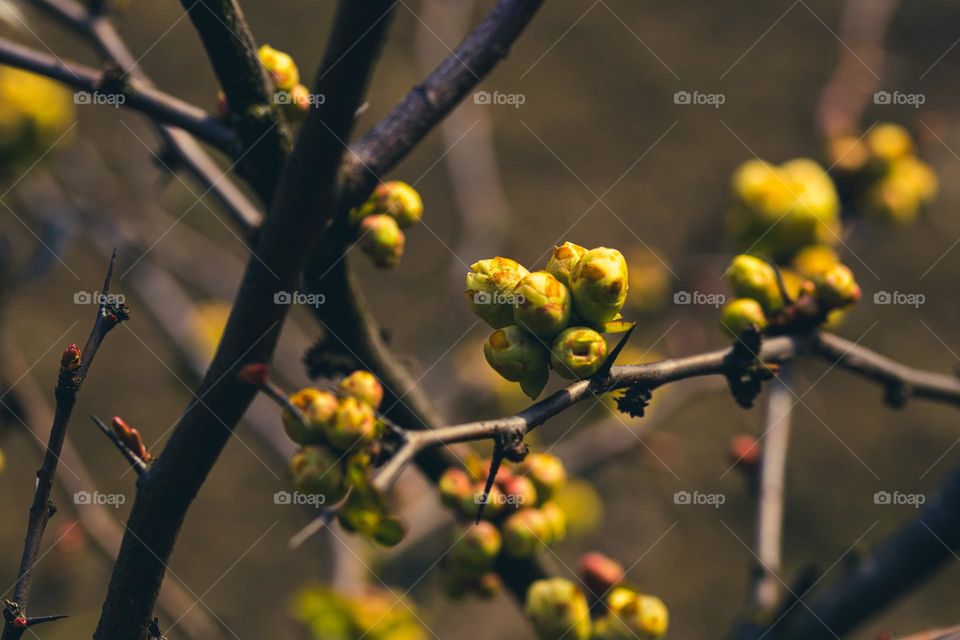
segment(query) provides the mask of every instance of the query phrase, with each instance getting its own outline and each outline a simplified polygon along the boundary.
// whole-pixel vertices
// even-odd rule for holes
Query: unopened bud
[[[601,553],[595,552],[590,552],[580,556],[579,567],[579,575],[581,580],[594,595],[601,597],[609,593],[612,588],[623,580],[625,576],[624,567],[617,561]]]
[[[767,321],[760,303],[751,298],[739,298],[726,303],[722,309],[720,321],[723,328],[735,337],[739,337],[750,328],[762,332],[767,328]]]
[[[299,409],[306,422],[302,422],[299,417],[286,409],[282,412],[281,416],[285,431],[290,439],[301,445],[320,444],[325,441],[327,431],[332,427],[332,423],[338,407],[338,400],[332,393],[314,388],[304,388],[289,396],[290,403]]]
[[[339,387],[346,393],[366,403],[376,410],[380,407],[383,397],[383,388],[381,384],[371,372],[363,370],[359,370],[353,372],[341,381]]]
[[[910,133],[902,126],[891,123],[881,123],[872,128],[865,136],[865,143],[876,162],[885,166],[898,159],[913,154],[914,146]]]
[[[124,445],[136,456],[141,460],[148,463],[152,458],[138,430],[128,424],[120,416],[114,416],[112,420],[112,426],[115,433]]]
[[[614,319],[620,311],[625,303],[628,287],[628,267],[622,254],[617,250],[600,247],[586,251],[570,273],[570,285],[577,317],[593,325],[600,326]]]
[[[551,350],[551,367],[564,378],[573,379],[580,379],[589,378],[601,368],[607,356],[607,344],[602,335],[592,329],[584,327],[572,327],[563,331],[554,341]]]
[[[829,270],[818,275],[814,279],[816,298],[829,309],[834,309],[848,306],[860,300],[862,293],[851,270],[843,264],[837,264]]]
[[[401,228],[407,228],[418,222],[422,218],[423,210],[422,200],[418,192],[411,186],[401,181],[389,181],[380,184],[374,191],[372,198],[376,201],[376,205],[379,212],[389,215],[395,219]]]
[[[467,473],[461,469],[455,468],[450,468],[443,472],[438,482],[438,487],[441,498],[444,504],[452,508],[458,508],[473,495],[472,483]]]
[[[288,91],[299,83],[300,78],[298,69],[290,54],[274,49],[268,45],[262,45],[258,50],[258,57],[270,76],[277,90]]]
[[[323,495],[325,503],[332,504],[340,500],[346,495],[347,490],[342,466],[338,464],[335,456],[327,448],[315,446],[308,446],[295,453],[290,462],[290,469],[293,487],[298,491],[305,494]]]
[[[783,301],[779,288],[776,272],[772,266],[759,258],[744,254],[735,257],[728,268],[727,275],[728,281],[735,295],[742,298],[751,298],[759,302],[767,314],[773,314],[779,312],[783,307]]]
[[[362,250],[371,257],[375,265],[380,268],[392,268],[398,264],[403,254],[405,243],[405,237],[394,218],[384,214],[366,216],[361,222],[359,231],[360,235],[359,243]]]
[[[552,275],[544,270],[530,273],[522,278],[513,290],[514,300],[514,318],[516,323],[542,339],[549,340],[558,334],[569,324],[571,313],[571,298],[569,290]]]
[[[552,499],[565,485],[567,476],[564,464],[558,457],[548,453],[531,452],[520,465],[520,472],[530,479],[536,487],[538,498],[543,501]]]
[[[368,404],[353,397],[340,398],[333,421],[326,430],[327,441],[334,447],[342,451],[348,451],[355,447],[371,443],[377,437],[377,420],[373,408]]]
[[[588,640],[591,635],[591,623],[588,603],[579,588],[570,581],[562,578],[551,578],[535,581],[528,590],[524,610],[525,614],[530,620],[540,640],[558,640],[565,638],[572,640]]]
[[[545,384],[549,371],[547,350],[536,337],[531,335],[518,326],[514,325],[493,332],[484,345],[484,354],[489,365],[508,381],[520,382],[522,386],[530,383],[541,388]],[[524,386],[524,390],[529,396],[533,391],[534,398],[541,390]]]
[[[497,256],[491,259],[481,260],[473,264],[466,276],[466,297],[473,313],[492,327],[498,329],[514,324],[513,311],[513,291],[518,282],[529,273],[524,267],[510,259]]]
[[[546,271],[550,273],[559,281],[566,286],[570,287],[570,275],[573,269],[586,251],[585,247],[569,242],[562,243],[564,244],[554,247],[552,254],[546,266]]]
[[[466,530],[455,533],[456,541],[449,554],[451,562],[459,568],[472,573],[481,573],[491,567],[501,548],[501,534],[494,525],[486,521],[469,525]]]
[[[512,557],[519,558],[532,556],[538,549],[545,547],[552,531],[551,525],[541,511],[535,508],[526,508],[518,511],[507,518],[502,525],[503,543],[505,552]]]
[[[567,518],[566,514],[560,506],[555,502],[545,502],[539,509],[549,525],[549,538],[545,540],[548,545],[552,545],[564,539],[567,534]]]

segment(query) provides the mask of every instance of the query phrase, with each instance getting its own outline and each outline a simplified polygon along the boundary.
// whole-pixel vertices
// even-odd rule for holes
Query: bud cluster
[[[259,60],[267,72],[275,90],[274,101],[283,107],[284,111],[289,118],[295,121],[302,119],[311,106],[309,89],[301,83],[298,67],[290,55],[265,44],[260,47],[257,52]]]
[[[484,354],[490,366],[506,380],[519,383],[529,397],[536,398],[545,386],[551,369],[567,379],[589,378],[601,368],[607,356],[607,344],[601,333],[612,329],[626,300],[628,285],[628,268],[623,256],[618,250],[601,247],[588,250],[576,244],[567,242],[555,248],[544,270],[531,272],[515,261],[500,256],[475,262],[466,276],[466,297],[472,311],[495,330],[484,344]]]
[[[422,624],[422,612],[418,612],[416,604],[386,588],[364,585],[359,587],[336,590],[314,583],[310,583],[298,590],[289,606],[293,616],[314,632],[307,637],[343,640],[427,640],[428,635]]]
[[[932,168],[917,157],[914,142],[909,132],[902,126],[891,123],[880,123],[861,136],[840,135],[827,142],[827,158],[834,166],[833,170],[842,200],[851,202],[855,209],[874,219],[904,225],[914,222],[922,208],[933,200],[938,190],[938,179]]]
[[[281,415],[286,434],[301,447],[291,459],[289,468],[294,489],[303,494],[323,496],[323,504],[331,505],[347,497],[347,501],[338,512],[338,519],[345,529],[363,534],[382,544],[390,546],[399,543],[404,533],[402,525],[388,514],[382,496],[371,486],[371,472],[381,453],[381,441],[385,426],[376,413],[383,399],[383,389],[379,381],[368,371],[358,370],[342,379],[336,392],[309,387],[291,394],[288,399],[297,412],[287,409]]]
[[[840,236],[840,200],[833,181],[822,167],[811,159],[798,158],[777,166],[758,159],[748,160],[737,168],[732,179],[733,204],[728,219],[730,228],[737,241],[757,252],[772,256],[778,261],[786,261],[802,248],[812,244],[836,244]]]
[[[448,558],[447,590],[451,597],[459,597],[471,593],[485,597],[494,596],[499,590],[499,578],[492,568],[498,557],[510,559],[526,558],[564,538],[567,532],[567,515],[555,499],[566,482],[566,471],[561,459],[546,453],[530,453],[523,462],[513,465],[506,463],[498,469],[489,494],[484,496],[490,465],[490,460],[474,460],[468,469],[450,468],[443,473],[438,484],[443,502],[457,514],[459,520],[466,523],[459,528],[454,537],[455,542]],[[482,504],[484,520],[473,523]]]
[[[363,252],[367,254],[378,268],[392,268],[398,265],[403,254],[405,245],[405,235],[402,230],[419,222],[423,213],[423,205],[419,193],[411,186],[401,181],[388,181],[378,185],[368,199],[361,205],[350,211],[350,219],[358,227],[358,242]]]
[[[721,311],[720,325],[736,338],[751,330],[759,333],[798,330],[836,321],[845,310],[860,299],[861,291],[851,270],[841,263],[832,249],[822,244],[805,248],[796,254],[790,268],[778,268],[756,257],[744,254],[736,256],[728,267],[727,279],[736,297],[724,305]]]

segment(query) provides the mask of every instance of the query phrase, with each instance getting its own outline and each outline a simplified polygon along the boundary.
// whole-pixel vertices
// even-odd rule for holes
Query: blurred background
[[[488,333],[463,302],[463,275],[475,260],[499,254],[541,268],[554,243],[619,247],[632,263],[628,318],[640,322],[622,362],[648,361],[725,347],[713,304],[675,304],[677,292],[728,293],[722,274],[736,246],[727,232],[730,175],[741,162],[757,157],[776,163],[807,156],[824,164],[823,92],[840,68],[842,88],[862,81],[869,89],[853,125],[859,132],[879,121],[901,123],[916,136],[919,154],[939,175],[941,193],[911,226],[856,219],[845,234],[840,256],[856,273],[865,297],[837,331],[852,340],[916,367],[947,372],[958,366],[956,283],[960,263],[957,177],[960,145],[958,85],[960,5],[936,0],[892,3],[887,34],[874,42],[843,21],[844,3],[817,0],[692,2],[548,1],[507,57],[479,87],[492,98],[469,99],[388,177],[413,183],[425,202],[424,222],[410,230],[400,268],[381,272],[356,250],[348,257],[392,346],[449,423],[506,415],[528,404],[513,386],[499,382],[483,361],[481,345]],[[86,415],[123,416],[160,452],[220,334],[247,252],[237,229],[195,182],[165,172],[154,130],[140,115],[108,106],[76,105],[68,133],[42,155],[6,171],[0,191],[4,262],[36,267],[24,286],[5,280],[2,319],[7,385],[50,407],[61,349],[86,338],[95,310],[75,295],[99,290],[111,247],[121,247],[115,291],[126,296],[133,318],[109,336],[85,385],[70,429],[71,440],[97,491],[127,497],[105,513],[119,524],[132,504],[135,480]],[[583,551],[600,550],[627,565],[631,581],[664,599],[671,611],[671,639],[723,635],[746,598],[755,512],[743,475],[729,466],[728,443],[737,434],[758,432],[761,412],[738,409],[721,380],[697,380],[656,391],[649,416],[632,420],[604,403],[583,402],[536,432],[535,446],[559,454],[579,481],[572,535],[543,558],[557,574],[569,576]],[[333,529],[292,552],[286,542],[314,512],[273,502],[273,493],[285,489],[288,450],[274,407],[259,403],[225,451],[186,520],[166,577],[194,608],[179,625],[214,620],[220,637],[312,637],[292,604],[303,588],[322,583],[356,595],[367,587],[403,595],[393,614],[416,612],[425,637],[526,638],[531,636],[510,596],[453,603],[443,595],[441,551],[448,547],[452,519],[412,469],[395,492],[397,507],[411,525],[411,540],[387,552]],[[901,411],[884,406],[880,388],[809,360],[794,369],[794,427],[787,478],[783,579],[788,583],[811,565],[833,582],[850,561],[916,514],[911,505],[875,505],[875,491],[929,494],[960,460],[956,416],[945,406],[912,401]],[[99,525],[61,489],[30,604],[33,614],[70,613],[70,619],[37,632],[51,640],[89,634],[98,616],[111,568],[88,529]],[[356,131],[364,133],[453,48],[494,3],[403,0]],[[192,25],[176,1],[125,6],[116,21],[143,68],[163,89],[215,112],[217,86]],[[41,447],[18,420],[8,415],[0,432],[5,468],[0,476],[0,578],[13,585]],[[322,56],[335,2],[244,3],[256,39],[290,53],[308,78]],[[863,639],[955,623],[960,560],[850,636]],[[18,5],[27,28],[14,18],[5,35],[68,59],[99,64],[86,45],[40,14]],[[308,310],[296,309],[278,355],[278,376],[290,390],[309,383],[299,358],[319,334]],[[678,490],[725,495],[720,508],[674,504]],[[874,304],[875,292],[922,293],[921,306]],[[923,96],[923,104],[877,104],[873,90]],[[882,2],[866,3],[854,25],[884,20]],[[722,104],[687,104],[677,93],[723,96]],[[49,423],[30,424],[45,441]]]

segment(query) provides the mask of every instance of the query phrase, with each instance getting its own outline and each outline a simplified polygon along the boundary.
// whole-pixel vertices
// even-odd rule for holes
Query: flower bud
[[[843,264],[837,264],[829,270],[818,275],[814,279],[816,298],[830,309],[841,308],[853,304],[861,299],[861,290],[851,270]]]
[[[795,270],[801,275],[808,278],[828,270],[840,261],[835,249],[825,245],[812,245],[801,250],[794,257],[792,263]]]
[[[410,227],[421,219],[423,211],[423,205],[419,193],[411,186],[401,181],[389,181],[380,184],[374,191],[372,198],[375,200],[378,212],[384,213],[393,217],[401,228]]]
[[[268,45],[262,45],[257,52],[261,63],[270,75],[276,89],[288,91],[299,83],[300,78],[298,69],[291,56],[284,52],[274,49]]]
[[[290,469],[293,487],[301,493],[323,495],[326,504],[332,504],[342,499],[346,494],[347,490],[342,467],[338,464],[335,456],[326,448],[315,446],[306,446],[294,454],[290,462]]]
[[[383,388],[381,384],[371,372],[363,370],[358,370],[353,372],[341,381],[339,386],[341,390],[354,397],[366,403],[376,410],[380,407],[383,397]]]
[[[573,269],[586,251],[585,247],[569,242],[564,242],[563,245],[555,246],[546,266],[546,271],[552,274],[559,282],[568,287],[570,286],[570,282],[569,277]]]
[[[496,597],[502,590],[503,584],[502,580],[498,574],[493,572],[487,572],[480,576],[475,582],[473,587],[479,597],[485,599],[490,599]]]
[[[577,317],[591,324],[599,326],[614,319],[621,309],[626,299],[628,287],[628,268],[623,255],[617,250],[600,247],[585,252],[570,274],[570,284]]]
[[[75,344],[71,344],[63,351],[60,364],[61,371],[73,373],[79,370],[81,362],[81,349]]]
[[[298,83],[289,90],[289,101],[282,105],[285,113],[287,117],[294,121],[298,121],[305,117],[310,108],[310,104],[311,96],[310,91],[305,85]]]
[[[358,445],[370,444],[377,437],[377,420],[373,408],[368,404],[353,397],[346,397],[339,400],[338,406],[333,420],[326,430],[327,441],[334,447],[342,451],[347,451]]]
[[[885,166],[898,159],[913,154],[914,146],[910,133],[902,126],[891,123],[881,123],[872,128],[865,136],[865,143],[876,163]]]
[[[150,462],[152,457],[147,448],[139,431],[128,424],[120,416],[114,416],[112,420],[112,425],[114,432],[125,446],[136,456],[144,462]]]
[[[668,628],[669,618],[668,610],[662,601],[658,597],[641,594],[636,594],[634,598],[624,606],[616,613],[611,615],[608,637],[618,640],[638,639],[643,640],[655,640],[664,636]]]
[[[517,558],[529,557],[539,549],[547,545],[552,533],[551,524],[541,511],[535,508],[525,508],[514,513],[503,522],[502,529],[504,550],[509,556]]]
[[[547,271],[536,271],[528,274],[522,278],[513,290],[514,300],[514,320],[533,334],[545,340],[552,338],[562,331],[569,323],[571,311],[571,299],[569,290]]]
[[[584,327],[571,327],[562,332],[553,342],[551,353],[551,365],[554,370],[563,377],[569,379],[581,379],[590,377],[600,369],[607,357],[607,344],[602,335],[592,329]]]
[[[504,500],[506,504],[515,508],[533,507],[537,504],[538,496],[536,488],[531,479],[525,476],[515,476],[499,484],[504,495]]]
[[[338,406],[338,400],[332,393],[314,388],[304,388],[289,396],[290,402],[300,410],[307,422],[303,424],[299,418],[285,408],[281,415],[284,428],[289,438],[300,445],[320,444],[325,441],[326,431],[330,428]]]
[[[359,243],[362,250],[371,257],[375,265],[380,268],[392,268],[398,264],[403,254],[405,242],[405,237],[394,218],[384,214],[366,216],[361,222],[359,232]]]
[[[406,536],[406,528],[402,522],[398,519],[393,517],[384,515],[378,521],[371,535],[373,541],[383,546],[389,547],[393,547],[399,544]]]
[[[846,174],[854,173],[860,170],[867,164],[869,157],[869,150],[864,142],[856,136],[847,134],[834,137],[827,141],[826,156],[826,161],[833,171]]]
[[[530,272],[513,260],[499,257],[479,261],[473,264],[466,277],[466,296],[473,312],[493,328],[498,329],[514,324],[513,313],[513,289],[521,279]]]
[[[462,469],[454,468],[450,468],[443,472],[438,482],[438,487],[441,499],[445,505],[451,508],[457,508],[472,497],[473,489],[469,476]]]
[[[485,520],[475,524],[469,525],[466,530],[456,533],[456,541],[449,554],[450,561],[460,569],[473,573],[481,573],[490,568],[501,549],[501,534],[494,525]]]
[[[778,169],[769,163],[758,159],[753,159],[743,162],[734,172],[731,182],[731,190],[735,198],[740,202],[750,207],[757,208],[762,208],[773,192],[780,189],[783,181],[778,174]]]
[[[547,350],[536,338],[514,324],[493,332],[484,345],[484,354],[489,365],[508,381],[525,383],[542,380],[544,385],[549,372]],[[525,386],[524,390],[529,394],[532,390]],[[540,393],[538,388],[534,397]]]
[[[593,594],[599,598],[608,594],[612,588],[625,578],[625,568],[617,561],[601,553],[595,552],[589,552],[581,556],[579,563],[579,575],[581,580]]]
[[[744,470],[753,470],[757,468],[762,458],[762,445],[758,439],[754,436],[749,434],[740,434],[731,439],[729,447],[729,457],[732,464]]]
[[[727,279],[735,295],[741,298],[751,298],[759,302],[767,314],[773,314],[782,310],[784,304],[779,288],[776,272],[772,266],[759,258],[744,254],[735,257],[730,264],[727,271]]]
[[[562,460],[552,454],[531,452],[520,465],[520,471],[531,480],[536,488],[538,497],[542,501],[549,500],[556,496],[566,483],[566,471]]]
[[[550,531],[549,539],[545,540],[549,546],[561,541],[566,537],[567,531],[567,518],[566,514],[558,504],[554,502],[545,502],[539,509],[548,522]]]
[[[530,619],[538,638],[542,640],[588,640],[591,635],[591,623],[588,603],[579,588],[570,581],[562,578],[551,578],[535,581],[528,590],[524,610],[526,616]]]
[[[720,321],[722,327],[735,337],[739,337],[749,329],[755,329],[760,332],[764,331],[768,324],[762,308],[758,302],[751,298],[739,298],[726,303],[722,309]]]

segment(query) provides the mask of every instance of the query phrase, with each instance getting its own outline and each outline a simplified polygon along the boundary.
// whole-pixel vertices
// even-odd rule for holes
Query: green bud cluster
[[[355,590],[333,590],[321,585],[311,583],[297,591],[289,606],[292,616],[311,630],[310,638],[319,638],[343,640],[427,640],[428,634],[421,621],[422,613],[418,612],[415,604],[387,589],[366,585]]]
[[[899,225],[908,225],[915,221],[923,207],[934,199],[938,190],[938,178],[930,166],[918,158],[913,137],[904,127],[891,123],[880,123],[861,136],[849,134],[837,136],[827,142],[827,159],[834,164],[834,172],[842,196],[855,204],[854,209],[870,218]]]
[[[562,540],[567,535],[567,515],[555,499],[566,482],[566,472],[562,461],[548,453],[530,453],[523,462],[513,465],[505,462],[499,469],[485,503],[483,496],[489,473],[490,460],[473,460],[468,470],[450,468],[443,473],[438,484],[442,502],[454,511],[460,521],[467,523],[455,533],[454,546],[447,559],[446,589],[451,597],[461,597],[469,593],[482,596],[494,595],[500,587],[492,568],[498,557],[513,559],[529,557],[539,551]],[[482,522],[473,524],[482,502],[484,507]]]
[[[267,73],[275,92],[273,98],[276,103],[281,106],[287,117],[294,121],[301,121],[310,107],[310,93],[308,88],[300,82],[300,75],[297,65],[290,55],[265,44],[258,49],[257,54],[260,61]],[[221,112],[225,115],[230,111],[221,92]]]
[[[391,546],[399,543],[405,533],[401,523],[389,515],[382,497],[373,488],[371,482],[372,465],[381,453],[381,437],[385,426],[376,413],[383,399],[383,387],[369,371],[358,370],[342,379],[336,392],[309,387],[291,394],[288,399],[297,412],[285,408],[281,417],[287,435],[301,447],[292,457],[289,467],[293,488],[300,493],[322,496],[323,505],[331,506],[347,497],[346,503],[338,510],[338,518],[344,529],[360,533],[384,545]]]
[[[544,270],[531,272],[515,261],[501,256],[473,263],[466,277],[466,297],[472,311],[495,330],[484,344],[484,354],[490,366],[508,381],[517,382],[529,397],[536,399],[548,381],[550,368],[568,379],[589,378],[601,368],[607,355],[607,344],[601,333],[615,330],[628,291],[628,271],[625,259],[619,251],[603,247],[588,249],[567,241],[555,248]]]
[[[732,179],[733,204],[728,217],[730,229],[737,241],[757,252],[769,255],[780,261],[787,261],[799,250],[812,244],[836,244],[840,236],[840,201],[835,185],[823,168],[811,159],[798,158],[777,166],[757,159],[746,161],[737,168]]]
[[[750,329],[762,333],[772,329],[810,327],[835,321],[838,315],[860,299],[861,291],[851,270],[841,263],[832,249],[823,245],[812,245],[795,254],[791,268],[778,269],[751,255],[739,255],[734,258],[727,270],[728,281],[735,297],[724,305],[721,311],[720,324],[726,332],[737,338]]]
[[[640,593],[625,586],[616,586],[604,599],[607,613],[596,620],[592,639],[597,640],[655,640],[665,635],[669,625],[669,614],[667,608],[661,599],[655,596]]]
[[[388,181],[378,185],[368,199],[361,205],[350,211],[350,219],[358,228],[358,242],[363,252],[367,254],[378,268],[392,268],[398,265],[405,249],[405,235],[403,230],[419,222],[423,214],[423,204],[419,194],[412,186],[400,181]]]

